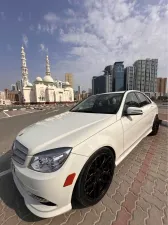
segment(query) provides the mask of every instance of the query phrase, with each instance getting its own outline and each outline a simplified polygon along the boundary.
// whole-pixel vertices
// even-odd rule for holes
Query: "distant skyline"
[[[17,80],[21,80],[21,63],[20,56],[21,46],[24,45],[27,59],[27,64],[29,72],[29,79],[32,83],[37,76],[45,77],[45,58],[48,53],[50,61],[52,77],[62,80],[65,80],[65,73],[72,73],[74,76],[74,88],[76,91],[80,84],[84,90],[91,88],[92,76],[99,76],[106,65],[111,65],[116,61],[124,61],[125,67],[133,64],[138,59],[155,58],[159,59],[158,77],[168,77],[168,30],[167,26],[168,16],[168,4],[167,0],[144,0],[140,1],[122,0],[108,0],[104,1],[100,0],[67,0],[57,1],[53,0],[47,1],[22,1],[0,0],[0,28],[1,32],[0,39],[0,90],[11,87]]]

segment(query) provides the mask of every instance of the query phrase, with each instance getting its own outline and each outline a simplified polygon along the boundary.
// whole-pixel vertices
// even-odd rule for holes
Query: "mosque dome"
[[[44,82],[53,83],[54,81],[52,77],[47,75],[48,76],[45,76],[43,80]]]
[[[41,77],[37,77],[36,80],[38,82],[42,82],[43,81]]]

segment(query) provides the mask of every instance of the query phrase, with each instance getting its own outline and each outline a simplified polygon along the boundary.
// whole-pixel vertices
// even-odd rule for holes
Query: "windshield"
[[[123,93],[111,93],[107,94],[95,95],[91,96],[74,107],[69,111],[73,112],[77,112],[92,113],[112,114],[116,114],[118,111],[120,107],[121,102],[123,97]]]

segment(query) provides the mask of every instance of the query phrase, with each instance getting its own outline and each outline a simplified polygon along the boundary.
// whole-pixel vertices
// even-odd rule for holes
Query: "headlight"
[[[29,168],[36,171],[44,173],[50,173],[55,171],[59,169],[65,162],[71,152],[72,148],[68,147],[64,147],[62,148],[54,149],[45,151],[37,154],[33,156],[33,157],[30,163]]]

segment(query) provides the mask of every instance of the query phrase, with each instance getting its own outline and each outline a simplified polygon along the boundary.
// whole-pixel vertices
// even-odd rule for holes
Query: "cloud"
[[[50,12],[48,12],[48,13],[44,15],[44,22],[45,20],[46,24],[39,23],[37,26],[37,31],[38,33],[43,32],[47,32],[47,33],[52,35],[55,31],[56,29],[57,31],[57,26],[58,28],[57,24],[60,19],[60,18],[55,15],[57,14]]]
[[[57,25],[55,24],[44,24],[46,25],[42,24],[39,23],[37,26],[37,30],[36,28],[37,32],[38,33],[45,32],[51,35],[52,35],[57,28]]]
[[[18,19],[18,22],[22,22],[23,20],[23,13],[21,13],[19,17],[18,15],[17,21]]]
[[[47,54],[48,54],[48,49],[44,44],[40,44],[39,47],[40,50],[38,51],[43,52]]]
[[[66,15],[71,16],[75,16],[75,12],[70,8],[68,8],[65,12]]]
[[[58,20],[60,19],[55,15],[57,14],[50,12],[49,12],[45,15],[44,16],[44,20],[49,23],[54,23]]]
[[[85,0],[79,8],[81,14],[76,14],[77,19],[66,28],[62,28],[60,34],[60,42],[70,44],[71,48],[66,51],[67,58],[58,62],[56,68],[57,72],[60,73],[67,71],[71,71],[78,76],[76,78],[78,83],[83,83],[83,86],[91,86],[91,77],[95,75],[99,75],[106,65],[112,64],[118,60],[124,60],[125,66],[133,64],[135,60],[143,58],[159,58],[159,70],[158,75],[163,76],[167,76],[168,68],[167,60],[168,58],[168,34],[167,30],[168,16],[168,4],[164,1],[149,4],[149,0],[142,4],[138,4],[137,1],[121,0]]]
[[[2,20],[5,20],[6,19],[5,14],[4,12],[0,12],[0,16]]]
[[[22,36],[22,41],[26,48],[27,46],[28,48],[28,38],[24,33]]]

